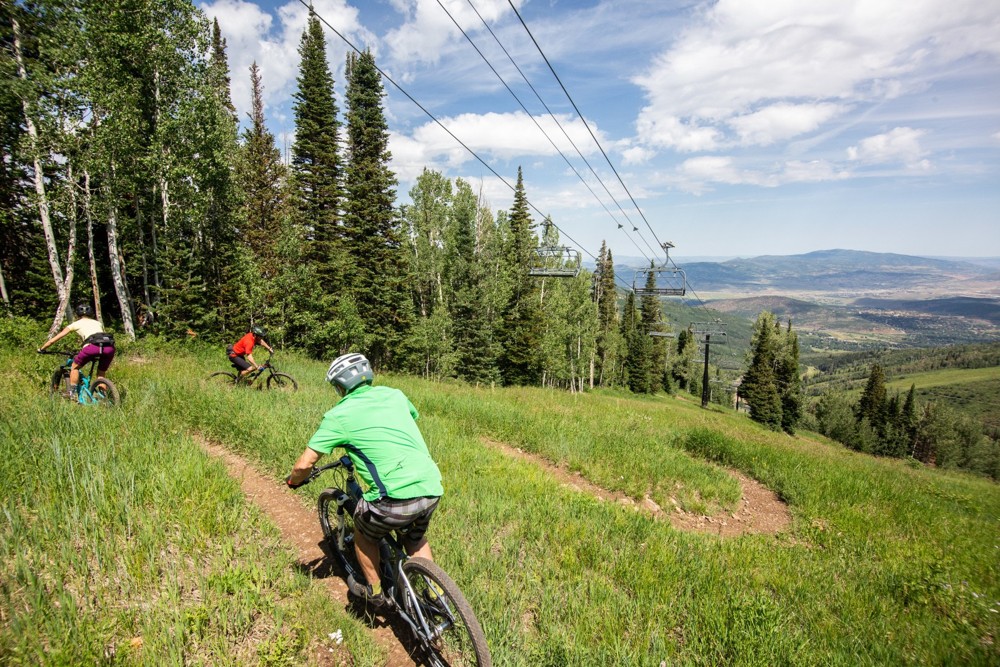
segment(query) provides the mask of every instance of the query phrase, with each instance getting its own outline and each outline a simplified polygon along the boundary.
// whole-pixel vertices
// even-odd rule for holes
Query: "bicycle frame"
[[[79,380],[78,391],[76,399],[79,403],[86,405],[92,405],[98,403],[91,390],[97,361],[96,357],[88,362],[89,369],[85,374],[82,367],[78,370],[79,374]],[[71,372],[75,354],[64,350],[55,350],[50,353],[67,356],[66,360],[60,365],[59,369],[65,369],[67,373]]]
[[[403,571],[403,564],[408,560],[408,556],[396,536],[391,533],[379,541],[380,561],[380,574],[384,594],[421,642],[428,642],[437,638],[454,623],[455,612],[446,606],[445,610],[448,621],[437,626],[431,627],[421,610],[417,595]],[[313,470],[308,479],[311,481],[327,470],[343,467],[346,472],[345,486],[354,491],[351,495],[346,490],[334,487],[334,491],[340,491],[337,501],[337,512],[352,512],[362,494],[354,474],[354,467],[348,456],[342,456],[339,460]],[[364,581],[364,575],[358,571],[344,554],[345,544],[335,546],[334,551],[344,571],[358,580]],[[408,608],[416,611],[415,616],[409,612]],[[404,590],[400,590],[399,583],[402,583]]]

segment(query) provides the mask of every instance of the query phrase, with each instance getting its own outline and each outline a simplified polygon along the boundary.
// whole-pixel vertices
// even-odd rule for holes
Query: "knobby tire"
[[[416,597],[415,601],[404,592],[407,611],[415,620],[418,616],[417,609],[411,608],[418,604],[420,613],[432,629],[444,627],[440,636],[424,639],[430,652],[429,664],[441,667],[463,667],[468,666],[491,667],[491,657],[483,631],[470,605],[455,582],[435,562],[414,556],[402,564],[402,571]],[[431,580],[443,591],[443,595],[437,595],[430,586]],[[406,591],[406,584],[399,582],[400,591]]]
[[[285,373],[273,373],[267,380],[267,388],[282,391],[297,391],[298,387],[297,382],[289,375]]]
[[[320,522],[325,541],[338,555],[342,566],[357,569],[353,541],[354,530],[353,519],[353,508],[349,502],[345,507],[343,512],[338,513],[337,495],[332,487],[322,490],[318,498],[318,510]]]
[[[96,403],[105,405],[116,406],[120,404],[120,397],[118,389],[111,381],[104,378],[100,378],[95,380],[91,389],[91,393]]]
[[[54,371],[50,384],[49,391],[50,395],[64,394],[68,394],[69,390],[69,370],[63,366]]]
[[[234,373],[222,371],[224,372],[216,372],[209,375],[207,380],[217,384],[228,384],[235,385],[236,381],[236,376]]]

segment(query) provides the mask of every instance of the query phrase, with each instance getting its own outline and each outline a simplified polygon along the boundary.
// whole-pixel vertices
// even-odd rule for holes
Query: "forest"
[[[299,43],[300,60],[294,102],[295,137],[285,161],[265,119],[263,77],[256,63],[246,72],[229,72],[224,28],[185,0],[134,0],[109,4],[69,0],[39,0],[0,7],[0,74],[7,84],[0,91],[0,294],[6,315],[48,321],[50,336],[63,326],[77,303],[93,304],[98,319],[120,336],[205,341],[223,349],[254,325],[265,327],[272,345],[327,360],[349,350],[363,350],[378,369],[489,386],[539,386],[576,391],[615,387],[643,394],[690,392],[729,405],[734,391],[717,366],[698,366],[705,337],[687,323],[669,320],[650,271],[645,290],[616,277],[612,249],[603,244],[591,272],[562,247],[557,221],[532,213],[523,171],[518,167],[511,208],[494,210],[470,182],[426,169],[402,198],[391,162],[382,75],[370,51],[349,52],[343,67],[342,97],[337,95],[320,20],[312,13]],[[792,434],[800,420],[830,435],[830,414],[846,414],[842,406],[824,413],[804,404],[797,334],[766,311],[757,318],[739,392],[755,421]],[[867,428],[838,439],[865,452],[913,455],[914,447],[878,445]],[[230,96],[233,76],[250,78],[253,110],[241,125]],[[843,378],[839,367],[852,361],[855,380],[870,372],[863,358],[841,357],[822,370]],[[952,464],[996,476],[994,464],[944,457]],[[929,464],[940,459],[928,452],[919,459]],[[988,349],[982,363],[994,363],[996,354]]]
[[[3,44],[2,141],[5,156],[0,175],[0,281],[4,309],[12,314],[47,319],[57,332],[77,302],[94,303],[98,318],[131,340],[142,334],[230,343],[255,323],[266,327],[274,345],[325,358],[350,349],[364,349],[378,368],[493,385],[532,384],[564,388],[627,387],[640,392],[657,392],[674,382],[697,389],[701,380],[688,370],[694,349],[648,333],[667,330],[656,297],[625,298],[616,286],[611,248],[603,247],[593,273],[543,249],[561,248],[554,221],[533,219],[520,168],[510,210],[493,210],[470,183],[426,170],[400,204],[390,160],[382,81],[371,52],[350,53],[344,65],[343,100],[336,96],[320,21],[312,14],[299,44],[301,60],[294,99],[295,138],[286,164],[267,126],[261,94],[266,84],[256,64],[247,72],[229,72],[223,28],[184,0],[97,3],[47,0],[3,6]],[[242,130],[230,97],[231,76],[249,76],[253,89],[253,109]]]

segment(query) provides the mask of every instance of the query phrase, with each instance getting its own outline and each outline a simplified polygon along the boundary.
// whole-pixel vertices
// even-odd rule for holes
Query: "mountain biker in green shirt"
[[[363,586],[349,576],[348,585],[352,593],[378,607],[384,603],[378,571],[380,560],[378,541],[392,530],[396,530],[408,555],[434,560],[425,535],[431,517],[443,492],[440,473],[429,452],[415,421],[420,415],[403,392],[386,386],[372,387],[373,375],[369,361],[361,354],[353,353],[337,357],[330,366],[326,377],[342,398],[326,415],[285,481],[289,487],[296,488],[304,483],[319,458],[339,447],[344,449],[354,464],[356,472],[367,488],[354,513],[356,556],[369,585]]]

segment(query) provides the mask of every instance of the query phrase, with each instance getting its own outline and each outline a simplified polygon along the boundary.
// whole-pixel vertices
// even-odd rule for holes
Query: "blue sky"
[[[659,240],[675,243],[672,257],[790,254],[833,248],[938,256],[1000,256],[1000,3],[995,0],[721,0],[710,2],[663,0],[514,0],[516,8],[586,121],[585,125],[507,0],[313,0],[317,13],[356,45],[374,52],[378,66],[512,185],[520,164],[531,205],[552,217],[567,242],[594,256],[605,239],[617,256],[651,255]],[[298,65],[297,47],[309,12],[298,0],[218,0],[195,3],[219,22],[228,45],[234,100],[243,119],[249,108],[249,64],[256,59],[262,71],[268,121],[282,148],[291,144],[294,130],[291,102]],[[511,207],[512,191],[390,83],[385,82],[391,148],[401,201],[424,166],[469,181],[494,210]],[[339,104],[343,110],[343,63],[349,47],[328,29],[328,51]],[[458,23],[518,97],[519,103],[454,23]]]

